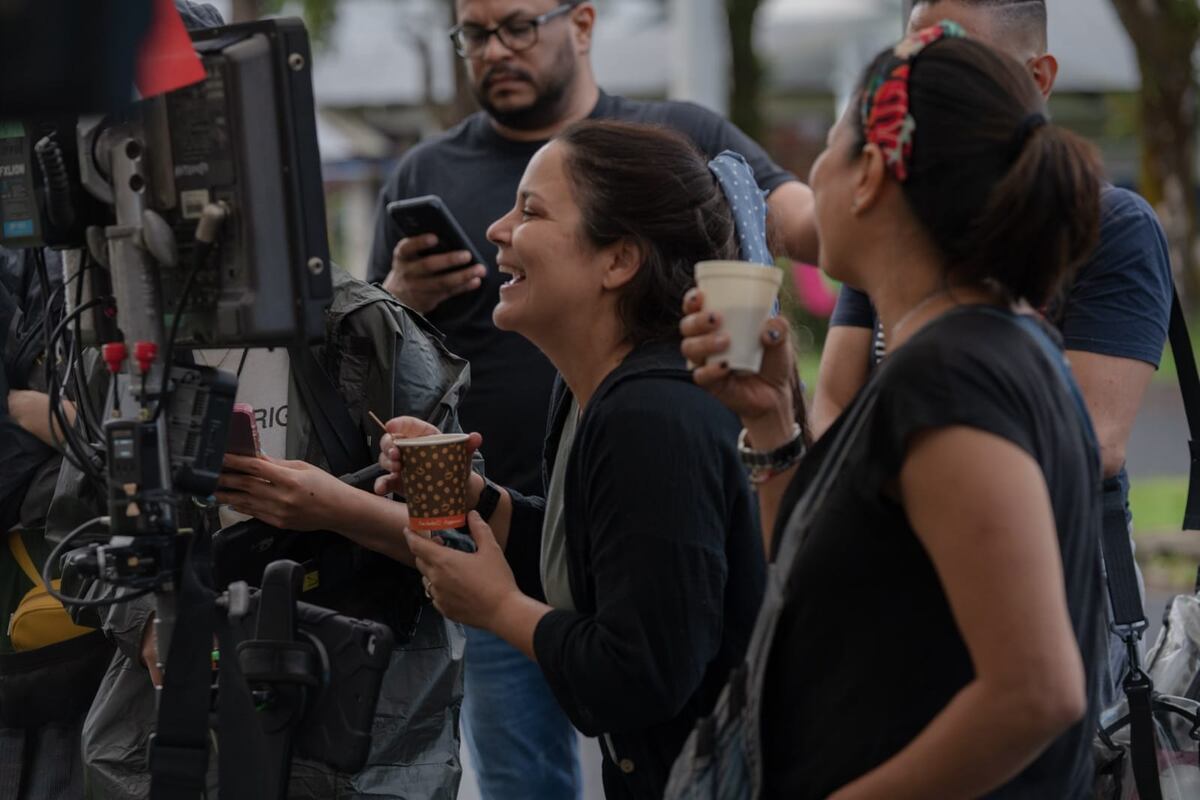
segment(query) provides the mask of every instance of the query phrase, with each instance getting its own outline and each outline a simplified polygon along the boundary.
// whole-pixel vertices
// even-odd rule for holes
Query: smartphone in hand
[[[445,274],[477,264],[488,264],[441,199],[434,194],[391,202],[387,206],[388,215],[407,239],[427,234],[435,234],[438,240],[434,246],[420,254],[426,256],[465,250],[471,253],[472,260],[465,264],[453,266],[441,271]]]
[[[234,403],[230,423],[227,452],[231,454],[245,456],[258,456],[261,452],[261,444],[253,406],[246,403]]]

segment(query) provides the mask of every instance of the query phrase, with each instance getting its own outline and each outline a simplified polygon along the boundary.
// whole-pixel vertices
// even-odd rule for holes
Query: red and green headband
[[[951,20],[943,20],[937,24],[913,33],[895,46],[890,57],[872,74],[863,90],[861,105],[861,118],[866,140],[879,146],[885,156],[886,164],[898,181],[904,182],[908,176],[916,123],[910,111],[908,85],[913,61],[918,54],[931,44],[943,38],[965,38],[966,34],[961,26]]]

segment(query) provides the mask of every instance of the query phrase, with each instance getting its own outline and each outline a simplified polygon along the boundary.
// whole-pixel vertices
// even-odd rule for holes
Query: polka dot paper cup
[[[415,531],[431,531],[457,528],[466,524],[467,505],[466,492],[471,466],[467,434],[442,434],[426,437],[392,440],[400,453],[410,520],[409,527]]]

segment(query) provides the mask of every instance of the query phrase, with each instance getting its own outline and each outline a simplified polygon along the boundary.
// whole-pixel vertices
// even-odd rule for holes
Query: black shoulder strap
[[[357,471],[373,462],[360,429],[351,418],[344,400],[307,346],[289,348],[289,358],[296,384],[311,420],[332,474],[340,476]]]
[[[1200,379],[1182,305],[1177,291],[1173,290],[1169,330],[1169,339],[1175,364],[1189,430],[1190,472],[1187,498],[1182,528],[1186,530],[1200,530]]]

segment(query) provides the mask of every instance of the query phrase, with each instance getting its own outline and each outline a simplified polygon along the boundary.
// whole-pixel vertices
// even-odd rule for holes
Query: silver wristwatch
[[[742,462],[749,472],[751,482],[756,484],[764,482],[795,465],[806,451],[801,426],[797,423],[789,440],[773,450],[765,451],[753,449],[747,445],[747,431],[743,428],[737,440],[738,452]]]

